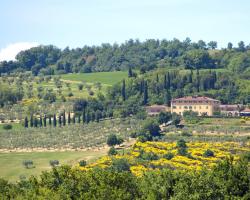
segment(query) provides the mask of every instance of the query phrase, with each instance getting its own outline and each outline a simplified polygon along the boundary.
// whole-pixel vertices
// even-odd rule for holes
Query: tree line
[[[25,51],[20,52],[16,57],[16,61],[6,61],[0,62],[0,74],[9,73],[15,71],[31,71],[35,75],[42,74],[47,75],[84,72],[84,73],[104,71],[127,70],[130,68],[139,70],[143,73],[158,67],[175,67],[173,68],[183,67],[187,69],[203,69],[225,68],[237,72],[242,72],[246,71],[249,78],[249,71],[250,61],[249,57],[250,51],[250,45],[246,45],[241,40],[235,48],[230,41],[227,47],[217,50],[217,41],[211,41],[207,43],[201,39],[197,42],[193,42],[187,37],[183,42],[177,39],[169,40],[160,40],[150,39],[142,42],[138,40],[131,39],[119,45],[106,43],[99,46],[85,46],[81,48],[71,49],[67,47],[62,50],[52,45],[35,47]]]
[[[93,170],[83,171],[68,166],[54,167],[51,172],[46,171],[41,174],[39,178],[32,176],[27,180],[23,179],[17,183],[11,183],[0,178],[0,195],[1,199],[63,199],[122,199],[126,200],[137,199],[153,199],[157,200],[166,199],[205,199],[209,200],[220,199],[241,199],[245,200],[249,199],[250,192],[249,191],[250,179],[247,160],[241,159],[234,163],[233,159],[226,159],[210,170],[204,168],[198,172],[174,170],[166,168],[157,170],[151,170],[144,173],[141,177],[137,177],[130,172],[130,165],[126,159],[117,159],[113,158],[111,166],[104,169],[95,167]],[[178,144],[183,148],[183,144]]]

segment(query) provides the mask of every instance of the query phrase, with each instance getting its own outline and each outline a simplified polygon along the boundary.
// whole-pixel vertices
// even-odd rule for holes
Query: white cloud
[[[15,57],[20,51],[30,49],[30,48],[38,46],[39,44],[35,42],[20,42],[18,43],[10,44],[0,50],[0,61],[2,61],[7,60],[5,61],[15,60]]]

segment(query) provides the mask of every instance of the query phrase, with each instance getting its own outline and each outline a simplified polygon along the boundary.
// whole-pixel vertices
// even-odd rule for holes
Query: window
[[[206,106],[206,109],[208,109],[208,106]]]
[[[173,106],[173,109],[176,109],[176,106]]]
[[[181,106],[179,106],[179,109],[181,109]]]
[[[184,109],[188,109],[188,106],[184,106]]]
[[[201,106],[199,106],[199,109],[201,109]]]
[[[189,109],[192,109],[192,106],[189,106]]]

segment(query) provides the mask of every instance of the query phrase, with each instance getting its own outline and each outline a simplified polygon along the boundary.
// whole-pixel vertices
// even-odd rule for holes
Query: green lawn
[[[123,79],[127,78],[128,74],[126,71],[116,71],[114,72],[106,72],[88,73],[69,74],[67,74],[61,75],[62,79],[64,80],[79,81],[79,82],[83,81],[91,83],[99,82],[103,84],[109,85],[113,85]]]
[[[88,160],[92,160],[97,158],[106,154],[106,150],[96,152],[94,151],[84,151],[80,152],[78,151],[69,152],[71,151],[63,152],[37,152],[15,153],[14,152],[8,153],[0,153],[0,177],[8,180],[13,182],[19,180],[19,177],[22,176],[28,177],[32,175],[38,176],[43,171],[47,170],[51,170],[51,166],[49,164],[49,160],[59,160],[60,164],[66,164],[73,165],[77,163],[80,159]],[[35,168],[26,169],[22,163],[25,160],[32,160],[34,164]]]

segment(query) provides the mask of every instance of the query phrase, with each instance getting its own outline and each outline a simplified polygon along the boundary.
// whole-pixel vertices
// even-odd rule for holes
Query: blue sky
[[[218,41],[219,46],[225,46],[230,41],[237,45],[238,41],[243,40],[246,44],[250,43],[250,0],[142,0],[0,0],[0,50],[17,43],[22,43],[34,45],[39,44],[52,44],[62,48],[68,46],[72,48],[87,45],[98,45],[106,42],[113,43],[115,42],[120,43],[131,38],[143,40],[152,38],[159,39],[170,39],[177,38],[183,41],[186,37],[190,37],[192,41],[196,41],[200,39],[207,41],[214,40]]]

